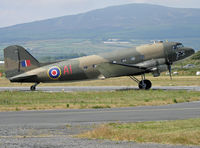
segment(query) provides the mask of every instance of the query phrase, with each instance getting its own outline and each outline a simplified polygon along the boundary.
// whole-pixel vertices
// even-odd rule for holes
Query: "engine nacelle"
[[[136,65],[138,66],[145,67],[149,68],[149,71],[152,72],[153,76],[156,77],[160,76],[160,73],[167,70],[167,68],[168,68],[166,64],[166,59],[164,58],[160,58],[162,59],[154,59],[143,62],[139,64]]]
[[[160,73],[166,71],[167,71],[168,68],[167,65],[160,65],[156,67],[151,69],[153,76],[156,77],[160,76]]]

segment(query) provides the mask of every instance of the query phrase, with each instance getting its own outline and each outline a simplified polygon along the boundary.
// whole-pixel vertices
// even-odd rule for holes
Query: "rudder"
[[[23,47],[16,45],[12,45],[14,46],[10,46],[4,49],[4,53],[5,71],[6,77],[9,78],[25,72],[36,68],[40,67],[40,63],[27,51]]]

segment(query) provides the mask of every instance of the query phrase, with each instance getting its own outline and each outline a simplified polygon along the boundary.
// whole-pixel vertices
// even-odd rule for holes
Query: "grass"
[[[161,105],[178,103],[183,102],[187,102],[200,100],[200,92],[188,91],[174,91],[152,90],[148,91],[132,90],[127,91],[101,92],[43,92],[11,92],[7,91],[3,92],[0,92],[0,111],[10,111],[29,110],[33,110],[56,109],[79,109],[92,108],[96,109],[101,108],[126,107],[134,106]]]
[[[111,123],[102,125],[98,127],[91,131],[78,135],[79,138],[102,139],[107,139],[117,141],[132,141],[140,143],[152,143],[173,144],[194,145],[200,145],[200,119],[188,119],[188,120],[166,121],[147,122],[137,123]]]

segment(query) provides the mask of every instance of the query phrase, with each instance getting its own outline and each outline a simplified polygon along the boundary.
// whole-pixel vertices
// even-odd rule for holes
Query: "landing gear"
[[[149,90],[151,88],[152,84],[150,80],[143,80],[139,82],[138,87],[141,89]]]
[[[30,89],[31,91],[35,91],[36,90],[36,86],[40,83],[38,82],[36,83],[30,87]]]
[[[149,90],[152,86],[152,84],[150,80],[145,79],[145,74],[143,74],[142,76],[141,74],[142,80],[140,81],[136,78],[134,76],[130,76],[131,79],[138,83],[139,90],[140,89]]]

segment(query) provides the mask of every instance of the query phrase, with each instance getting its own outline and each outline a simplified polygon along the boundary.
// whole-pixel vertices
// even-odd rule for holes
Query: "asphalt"
[[[150,144],[139,144],[132,142],[116,142],[105,140],[94,140],[82,139],[74,138],[73,135],[77,134],[84,131],[91,129],[95,126],[99,124],[111,122],[134,122],[149,121],[172,120],[194,118],[200,118],[200,102],[192,102],[190,103],[184,103],[162,106],[157,106],[135,107],[125,108],[103,109],[63,110],[35,111],[6,112],[0,112],[0,147],[67,147],[101,147],[99,148],[108,147],[122,147],[145,148],[197,148],[194,146],[174,146],[170,145]]]
[[[59,92],[63,91],[66,92],[89,91],[108,91],[125,90],[138,90],[138,87],[130,86],[51,86],[39,87],[39,85],[36,89],[38,90],[36,91],[53,92]],[[155,86],[151,88],[154,90],[185,90],[196,91],[200,91],[200,86]],[[28,87],[0,87],[0,91],[30,91],[30,88]]]

